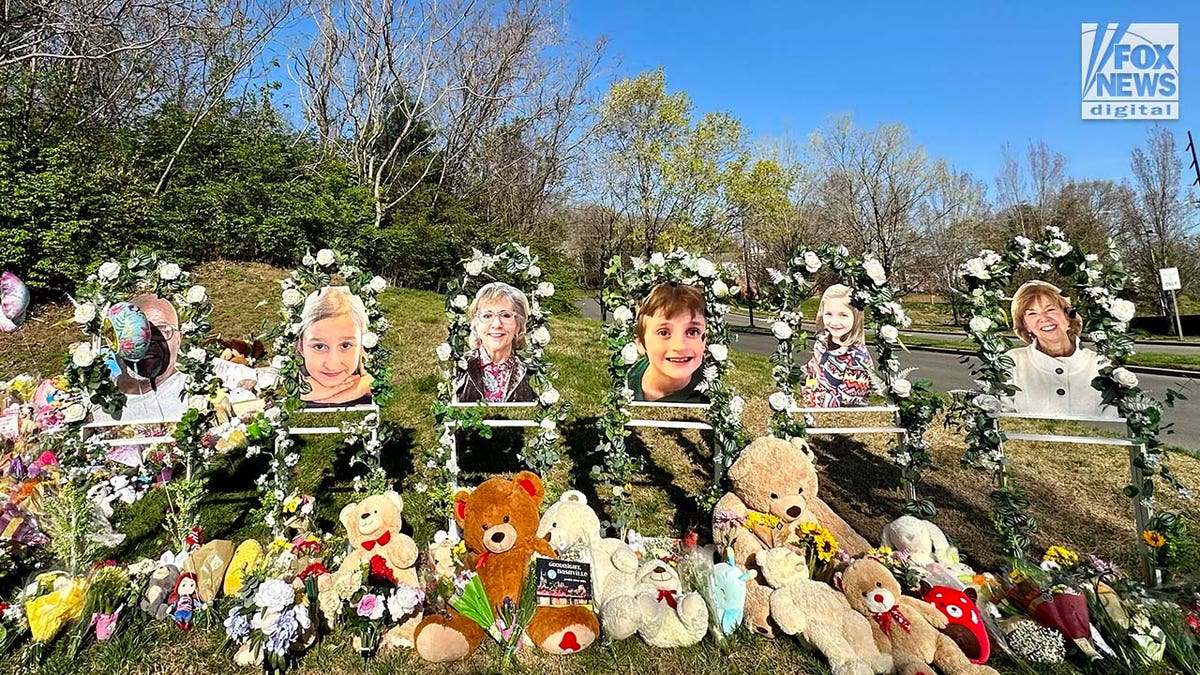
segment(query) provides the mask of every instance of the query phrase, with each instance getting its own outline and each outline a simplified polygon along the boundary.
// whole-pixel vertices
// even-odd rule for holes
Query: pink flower
[[[380,596],[373,594],[366,594],[360,600],[357,606],[357,615],[373,620],[377,620],[382,618],[385,607]]]

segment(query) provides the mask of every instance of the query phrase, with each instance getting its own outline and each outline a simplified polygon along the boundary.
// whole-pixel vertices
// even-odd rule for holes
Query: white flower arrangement
[[[473,248],[471,258],[463,260],[463,276],[450,284],[445,310],[448,321],[448,339],[437,347],[441,378],[437,386],[438,398],[434,406],[435,428],[443,429],[436,447],[429,451],[428,466],[436,472],[435,483],[448,486],[457,484],[458,464],[453,457],[454,434],[451,429],[483,426],[476,408],[452,406],[454,387],[466,373],[470,326],[466,311],[479,288],[491,281],[502,280],[525,292],[530,309],[525,328],[528,340],[521,358],[536,398],[537,410],[534,415],[537,430],[520,456],[532,470],[543,474],[558,462],[560,436],[556,426],[566,418],[569,405],[554,386],[551,368],[545,358],[546,349],[552,340],[548,325],[551,314],[541,303],[556,294],[553,282],[543,280],[537,257],[526,246],[507,242],[490,255]]]

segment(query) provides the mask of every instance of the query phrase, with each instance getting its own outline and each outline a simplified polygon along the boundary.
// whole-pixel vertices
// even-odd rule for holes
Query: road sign
[[[1162,289],[1165,291],[1170,291],[1181,290],[1181,283],[1178,268],[1161,268],[1159,271]]]

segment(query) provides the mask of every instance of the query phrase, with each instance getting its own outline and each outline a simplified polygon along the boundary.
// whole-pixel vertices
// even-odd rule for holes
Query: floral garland
[[[108,307],[140,293],[148,293],[171,301],[178,313],[181,342],[176,361],[176,369],[187,378],[184,390],[189,406],[174,431],[177,453],[183,459],[189,477],[197,462],[210,456],[203,443],[206,431],[212,426],[215,414],[207,402],[220,386],[212,367],[213,348],[203,346],[203,340],[211,330],[211,304],[204,286],[190,284],[189,275],[176,264],[160,259],[156,253],[134,252],[124,265],[114,260],[105,262],[78,289],[74,299],[74,321],[81,326],[86,340],[74,346],[65,369],[69,388],[111,415],[124,408],[126,396],[117,389],[106,362],[116,355],[102,337],[102,321]],[[75,432],[87,420],[81,419],[74,423]]]
[[[602,298],[613,319],[603,326],[603,343],[610,353],[609,372],[612,386],[603,398],[606,412],[601,424],[601,440],[597,450],[604,456],[604,464],[591,467],[591,476],[606,487],[602,492],[608,502],[613,527],[623,532],[636,517],[630,494],[630,479],[642,466],[642,460],[628,454],[626,442],[634,393],[627,385],[628,374],[639,357],[635,341],[637,307],[655,285],[666,282],[695,286],[703,291],[706,303],[706,351],[702,365],[703,381],[696,387],[709,398],[708,421],[713,428],[715,438],[713,482],[703,500],[715,502],[721,491],[725,471],[736,459],[745,438],[740,419],[745,402],[724,380],[730,366],[729,355],[730,332],[725,317],[736,292],[737,267],[729,263],[719,264],[677,248],[668,254],[654,253],[649,259],[631,258],[631,269],[623,269],[619,258],[613,258],[606,270],[606,289]]]
[[[854,289],[851,303],[865,313],[866,327],[872,331],[879,356],[875,389],[899,409],[898,423],[907,430],[903,438],[889,449],[889,456],[901,469],[901,481],[908,486],[905,514],[928,519],[937,513],[931,501],[917,498],[916,491],[921,482],[923,472],[933,465],[929,442],[925,440],[925,432],[942,406],[941,399],[934,393],[930,381],[910,381],[907,376],[913,369],[900,370],[899,350],[903,348],[898,332],[912,323],[900,304],[898,291],[888,283],[886,271],[874,255],[866,254],[861,260],[851,257],[845,246],[825,246],[816,248],[799,248],[786,271],[768,270],[773,286],[773,303],[781,310],[771,329],[779,344],[770,359],[777,390],[767,399],[771,413],[770,432],[777,437],[806,437],[807,430],[804,418],[790,414],[797,404],[797,388],[802,385],[803,367],[795,362],[794,354],[805,349],[808,336],[802,325],[801,304],[813,291],[812,276],[825,266],[833,270],[842,282]]]
[[[537,410],[533,416],[538,430],[519,457],[533,471],[545,476],[560,460],[558,425],[566,419],[571,405],[563,400],[554,383],[556,374],[545,359],[545,350],[551,338],[548,325],[551,312],[539,303],[556,292],[552,283],[540,280],[542,273],[537,257],[527,247],[512,242],[498,246],[493,254],[485,254],[475,248],[471,258],[463,261],[464,275],[448,284],[445,311],[449,323],[447,339],[436,350],[441,378],[437,386],[438,395],[432,407],[435,428],[441,431],[437,445],[428,455],[426,467],[436,472],[434,484],[442,486],[447,506],[451,489],[456,486],[459,468],[453,452],[455,429],[473,429],[485,437],[490,437],[490,428],[484,424],[480,410],[487,407],[460,407],[452,405],[456,382],[466,375],[471,321],[466,313],[471,301],[482,286],[493,281],[504,281],[517,288],[537,285],[528,293],[529,313],[526,322],[527,346],[521,357],[527,369],[530,384],[537,399]]]
[[[1067,242],[1060,228],[1047,227],[1039,241],[1017,236],[999,253],[986,249],[963,265],[962,276],[969,317],[968,332],[978,346],[979,364],[971,372],[979,388],[957,398],[947,422],[965,431],[967,447],[963,463],[995,473],[997,487],[990,495],[994,508],[993,521],[1010,555],[1023,556],[1038,525],[1024,510],[1029,502],[1006,473],[1010,460],[1003,452],[1004,435],[999,428],[1000,398],[1017,392],[1009,374],[1014,363],[1007,353],[1013,344],[1008,335],[1009,317],[1004,308],[1009,299],[1005,293],[1017,270],[1053,271],[1070,280],[1078,291],[1075,304],[1084,322],[1082,334],[1091,340],[1104,361],[1093,384],[1101,391],[1104,404],[1115,405],[1127,423],[1128,437],[1144,447],[1134,462],[1146,478],[1141,485],[1126,485],[1124,495],[1139,500],[1148,512],[1154,507],[1154,475],[1160,476],[1184,498],[1192,497],[1164,463],[1165,447],[1160,439],[1162,405],[1172,406],[1179,393],[1169,389],[1162,404],[1141,391],[1136,375],[1123,366],[1134,350],[1134,340],[1127,334],[1128,323],[1135,315],[1134,303],[1119,297],[1129,278],[1114,240],[1108,240],[1106,260]]]

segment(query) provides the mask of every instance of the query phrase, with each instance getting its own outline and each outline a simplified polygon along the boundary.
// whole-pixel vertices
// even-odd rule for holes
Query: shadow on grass
[[[567,484],[585,495],[588,505],[593,507],[602,521],[611,521],[611,516],[598,492],[598,485],[591,475],[591,467],[595,465],[603,465],[604,457],[597,451],[601,439],[600,424],[601,418],[597,416],[575,417],[561,427],[564,457],[570,461],[574,468],[569,477]]]

